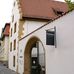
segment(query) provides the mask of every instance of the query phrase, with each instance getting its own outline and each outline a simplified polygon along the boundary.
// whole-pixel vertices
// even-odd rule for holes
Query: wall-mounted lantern
[[[56,27],[46,30],[46,45],[51,45],[56,47]]]

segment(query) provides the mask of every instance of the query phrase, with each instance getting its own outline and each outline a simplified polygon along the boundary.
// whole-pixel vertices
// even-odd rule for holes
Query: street
[[[0,74],[17,74],[15,72],[7,68],[1,64],[0,65]]]

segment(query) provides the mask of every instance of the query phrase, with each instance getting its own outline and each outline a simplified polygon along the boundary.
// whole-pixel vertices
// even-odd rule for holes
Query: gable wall
[[[19,11],[18,2],[15,0],[14,0],[15,4],[15,6],[13,6],[12,15],[12,20],[14,15],[14,19],[13,23],[11,19],[10,32],[9,44],[9,68],[12,70],[17,71],[17,57],[18,53],[17,55],[18,51],[18,39],[19,41],[18,37],[19,25],[20,14]],[[14,41],[16,38],[16,50],[14,50]],[[13,56],[15,56],[15,68],[13,65]],[[14,34],[14,26],[16,22],[16,32]],[[10,45],[12,41],[12,51],[10,51],[11,48]],[[12,29],[12,37],[11,34],[11,27]]]

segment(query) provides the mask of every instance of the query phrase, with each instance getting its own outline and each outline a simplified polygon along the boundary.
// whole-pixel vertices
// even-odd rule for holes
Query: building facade
[[[10,23],[6,23],[4,28],[2,29],[1,42],[0,57],[0,60],[4,65],[8,66],[7,63],[8,65],[8,60],[9,56],[8,58],[9,45],[9,35]]]
[[[9,47],[9,68],[15,71],[20,73],[21,74],[26,73],[24,71],[25,70],[23,69],[28,70],[28,72],[30,72],[30,68],[28,66],[29,66],[31,65],[27,65],[27,67],[28,68],[24,68],[24,62],[23,58],[24,60],[24,55],[23,55],[25,50],[23,48],[24,46],[21,47],[20,40],[25,36],[27,36],[43,26],[48,22],[50,22],[55,19],[61,16],[66,12],[68,11],[68,7],[67,4],[63,3],[64,2],[52,1],[44,0],[40,0],[40,3],[39,0],[38,1],[30,0],[32,1],[28,0],[15,0],[14,3],[12,13],[12,19],[10,29]],[[45,68],[46,70],[45,66],[45,62],[46,58],[44,55],[45,55],[45,51],[43,45],[44,44],[40,41],[39,40],[38,38],[35,38],[34,42],[35,41],[33,44],[35,44],[30,48],[33,49],[32,54],[29,54],[29,56],[31,55],[33,57],[30,57],[32,58],[36,60],[38,62],[40,62],[40,64],[38,64],[41,68],[42,67],[41,69],[43,70],[44,74],[46,73]],[[31,63],[31,62],[27,62],[29,61],[30,61],[30,59],[30,58],[29,58],[25,64]],[[30,50],[26,52],[26,54],[32,51],[30,51]],[[26,44],[27,38],[25,41],[23,40]],[[26,58],[28,56],[25,56],[25,60]],[[37,35],[41,36],[39,35],[41,32]],[[56,5],[58,4],[59,6]],[[40,50],[37,49],[42,49]],[[21,62],[20,60],[21,57]],[[31,60],[34,61],[32,59]],[[41,66],[39,65],[41,64]],[[27,73],[25,74],[29,74]],[[38,57],[40,58],[37,58]],[[35,64],[35,61],[34,62]],[[42,61],[44,62],[41,62]]]
[[[12,15],[12,19],[10,27],[10,32],[9,45],[9,50],[10,48],[9,53],[9,68],[15,71],[17,71],[17,59],[18,45],[18,41],[19,37],[18,39],[19,34],[18,36],[19,23],[18,25],[20,16],[19,12],[18,7],[17,5],[19,3],[16,1],[15,1],[13,6]]]
[[[19,54],[18,63],[18,72],[21,74],[31,74],[31,72],[34,73],[33,69],[34,71],[35,69],[35,74],[36,72],[35,68],[36,66],[31,63],[33,62],[35,64],[36,61],[34,61],[36,60],[32,61],[33,59],[32,57],[37,57],[35,56],[37,53],[35,47],[38,49],[39,49],[39,55],[38,54],[39,58],[38,56],[39,60],[38,58],[39,62],[37,63],[39,63],[41,67],[41,71],[45,73],[43,74],[73,74],[74,72],[74,57],[73,59],[74,55],[74,42],[73,37],[74,39],[74,32],[73,34],[74,28],[74,20],[73,22],[74,16],[74,10],[70,12],[59,18],[55,20],[50,23],[44,24],[45,25],[32,32],[27,35],[26,35],[19,40],[19,52],[18,56]],[[44,51],[44,59],[45,59],[43,62],[43,57],[42,59],[41,54],[40,52],[43,51],[42,54]],[[38,47],[35,46],[35,43],[38,43]],[[28,32],[30,32],[30,28],[28,28]],[[25,26],[24,28],[26,28]],[[32,53],[33,51],[33,55]]]

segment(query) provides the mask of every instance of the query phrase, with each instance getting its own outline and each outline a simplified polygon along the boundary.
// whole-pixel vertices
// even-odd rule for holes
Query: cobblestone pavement
[[[15,72],[7,68],[1,64],[0,65],[0,74],[17,74]]]

